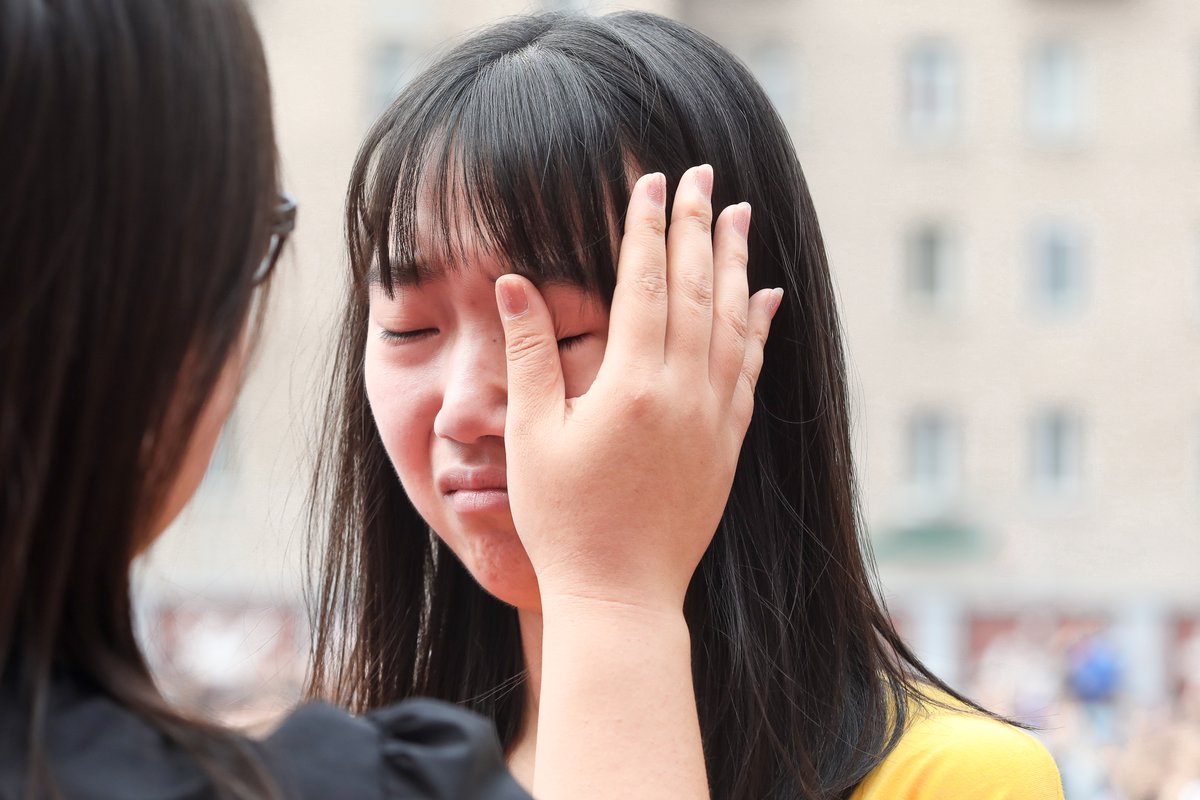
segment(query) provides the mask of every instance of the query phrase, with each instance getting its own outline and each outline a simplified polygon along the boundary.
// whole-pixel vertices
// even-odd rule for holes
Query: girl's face
[[[365,353],[365,381],[368,397],[384,446],[405,490],[415,508],[487,592],[508,603],[527,610],[541,609],[535,574],[515,531],[506,490],[504,431],[507,399],[505,341],[495,299],[495,279],[510,268],[504,261],[465,242],[463,264],[425,263],[420,266],[431,274],[419,283],[397,284],[392,298],[377,284],[370,289],[370,326]],[[599,298],[573,285],[542,285],[541,289],[555,322],[567,395],[576,397],[588,390],[602,362],[607,336],[608,310]]]

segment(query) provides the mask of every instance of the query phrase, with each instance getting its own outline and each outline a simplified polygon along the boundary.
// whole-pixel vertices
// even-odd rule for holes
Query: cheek
[[[433,424],[440,402],[432,368],[425,366],[398,366],[389,362],[381,346],[368,345],[364,362],[364,382],[371,411],[389,457],[408,493],[420,492],[418,486],[431,481],[431,470],[429,466],[429,445]]]
[[[194,426],[180,465],[161,509],[145,539],[137,543],[139,552],[146,547],[170,524],[191,498],[201,483],[218,441],[223,426],[231,411],[239,390],[245,354],[244,350],[239,350],[231,356]]]

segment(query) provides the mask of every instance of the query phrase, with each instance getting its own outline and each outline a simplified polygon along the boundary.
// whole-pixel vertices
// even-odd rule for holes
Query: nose
[[[506,363],[502,333],[489,332],[485,335],[464,336],[453,350],[444,377],[442,404],[434,419],[434,432],[436,436],[469,445],[489,436],[503,437],[507,398]]]

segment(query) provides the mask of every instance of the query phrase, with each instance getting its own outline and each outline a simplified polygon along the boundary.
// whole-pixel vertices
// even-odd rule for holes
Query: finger
[[[526,434],[539,424],[549,419],[561,420],[564,414],[565,386],[560,364],[557,340],[549,312],[538,290],[526,278],[508,273],[496,281],[496,298],[505,334],[507,371],[507,410],[505,422],[505,437]]]
[[[732,403],[733,411],[743,433],[749,424],[753,409],[753,397],[763,364],[765,346],[773,319],[782,301],[783,289],[762,289],[750,299],[748,321],[749,332],[745,341],[745,353]]]
[[[665,209],[666,183],[661,172],[641,177],[631,193],[620,250],[616,284],[611,312],[605,363],[609,363],[610,353],[615,362],[652,364],[661,367],[664,360],[664,348],[667,320],[666,231]]]
[[[697,362],[706,366],[712,327],[713,289],[713,257],[711,197],[713,182],[712,166],[701,165],[685,172],[676,190],[667,242],[667,268],[668,302],[666,356],[669,362],[676,353],[688,364]]]
[[[747,279],[748,242],[747,237],[752,209],[747,202],[725,209],[716,222],[713,248],[714,290],[712,328],[709,356],[709,380],[715,391],[727,402],[735,390],[744,359],[749,328],[749,296]]]

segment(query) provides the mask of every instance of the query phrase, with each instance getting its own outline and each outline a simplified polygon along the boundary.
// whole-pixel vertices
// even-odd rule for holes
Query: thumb
[[[506,422],[506,435],[526,433],[540,421],[548,417],[561,419],[565,412],[565,387],[559,357],[558,344],[549,312],[538,290],[524,277],[507,273],[496,281],[497,302],[505,334],[508,390]]]

